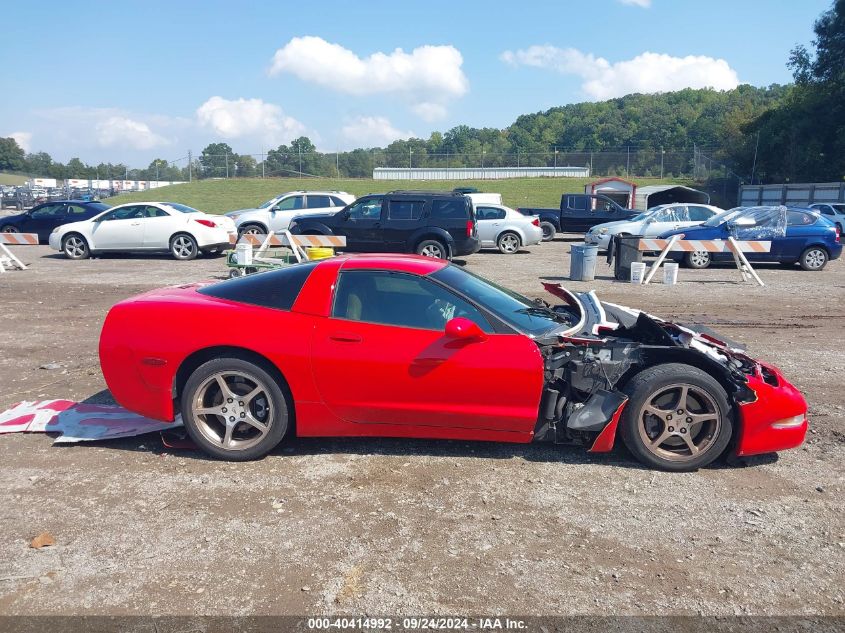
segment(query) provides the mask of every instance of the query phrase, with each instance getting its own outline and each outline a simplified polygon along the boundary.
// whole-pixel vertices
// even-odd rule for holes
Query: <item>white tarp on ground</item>
[[[15,405],[10,409],[0,413],[0,434],[19,432],[32,432],[61,433],[54,443],[67,443],[111,439],[135,436],[156,431],[169,430],[182,426],[181,419],[177,417],[174,423],[165,423],[135,414],[119,406],[79,403],[68,400],[49,400],[37,402],[22,402]]]

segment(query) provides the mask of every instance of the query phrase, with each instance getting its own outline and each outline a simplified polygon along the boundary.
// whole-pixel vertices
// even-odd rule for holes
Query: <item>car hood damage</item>
[[[575,325],[535,339],[545,358],[545,388],[535,438],[558,442],[576,441],[593,446],[605,429],[618,418],[627,401],[624,386],[632,376],[648,367],[662,363],[678,362],[698,367],[715,376],[737,403],[754,401],[757,395],[748,387],[749,376],[759,376],[763,369],[758,362],[747,356],[741,346],[704,327],[684,325],[664,320],[640,310],[600,301],[594,292],[572,293],[558,284],[544,283],[544,289],[565,302],[550,309],[568,314]]]

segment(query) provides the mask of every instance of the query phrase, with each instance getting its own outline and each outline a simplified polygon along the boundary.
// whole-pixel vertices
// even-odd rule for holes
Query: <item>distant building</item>
[[[588,167],[557,166],[559,167],[484,167],[462,168],[373,168],[373,179],[380,180],[475,180],[550,177],[590,177],[590,171]]]
[[[845,202],[845,182],[834,183],[798,183],[755,185],[741,185],[739,195],[739,206],[747,206],[789,205],[802,206],[816,203],[835,202]]]
[[[624,208],[633,208],[637,186],[635,183],[618,177],[608,177],[592,182],[585,185],[585,193],[593,195],[601,194],[609,198]]]

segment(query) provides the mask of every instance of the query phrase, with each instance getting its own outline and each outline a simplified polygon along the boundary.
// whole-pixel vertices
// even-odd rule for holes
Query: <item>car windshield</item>
[[[266,209],[271,207],[276,204],[276,202],[280,199],[277,197],[266,201],[257,207],[259,209]]]
[[[569,327],[570,323],[565,316],[527,298],[453,265],[449,265],[429,276],[433,279],[440,281],[464,294],[471,299],[517,329],[527,334],[537,336],[565,326]]]
[[[185,213],[201,213],[198,210],[188,206],[177,203],[169,202],[165,203],[168,207],[180,212]]]
[[[737,207],[722,212],[715,215],[705,222],[704,221],[703,226],[714,227],[719,226],[733,217],[741,213],[745,209],[741,207]]]

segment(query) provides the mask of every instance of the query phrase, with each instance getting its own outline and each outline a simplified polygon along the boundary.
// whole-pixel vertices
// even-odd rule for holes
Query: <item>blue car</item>
[[[92,202],[77,200],[63,200],[44,203],[20,214],[0,217],[0,232],[15,233],[38,233],[39,243],[46,244],[52,231],[59,226],[69,223],[89,219],[111,207],[100,202]]]
[[[750,207],[732,209],[717,215],[699,226],[664,233],[659,237],[666,238],[682,233],[685,240],[726,240],[730,235],[739,240],[758,240],[771,241],[771,250],[766,253],[744,253],[750,262],[774,262],[786,265],[799,264],[803,270],[816,271],[823,269],[828,261],[839,258],[842,251],[839,232],[835,224],[810,209],[778,207]],[[691,268],[701,269],[706,268],[714,261],[734,261],[731,252],[719,253],[709,253],[705,251],[690,252],[670,252],[669,257]]]

